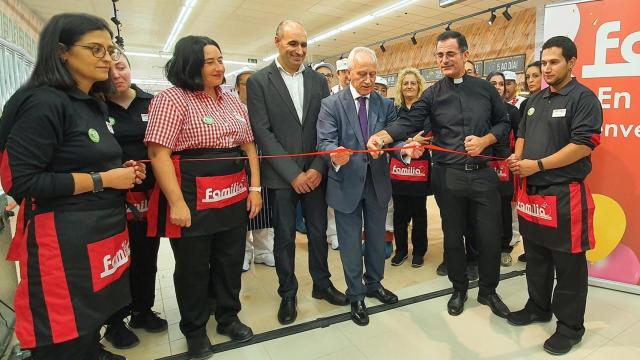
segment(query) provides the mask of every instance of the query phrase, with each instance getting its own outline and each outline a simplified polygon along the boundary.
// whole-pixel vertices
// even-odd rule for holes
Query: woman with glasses
[[[107,125],[107,107],[94,94],[107,92],[111,85],[109,71],[111,64],[121,56],[112,42],[113,34],[104,20],[87,14],[59,14],[51,18],[40,35],[37,60],[31,79],[7,102],[0,125],[0,147],[3,151],[0,172],[5,191],[22,202],[16,232],[8,257],[20,262],[21,280],[15,296],[16,334],[23,348],[30,348],[33,360],[52,359],[125,359],[107,352],[100,345],[100,329],[107,317],[130,302],[128,272],[130,254],[125,211],[125,191],[145,180],[145,165],[132,161],[122,162],[122,151]]]
[[[390,167],[393,196],[393,222],[396,251],[391,261],[391,266],[400,266],[408,257],[408,228],[410,221],[412,225],[411,238],[413,247],[412,252],[412,267],[416,268],[424,266],[424,257],[428,249],[427,232],[427,215],[426,202],[427,196],[432,194],[429,181],[430,161],[430,152],[426,150],[420,159],[412,159],[411,163],[407,165],[392,157],[390,161]],[[395,104],[398,109],[398,116],[406,115],[410,110],[413,104],[418,101],[427,87],[426,82],[418,70],[414,68],[407,68],[400,72],[396,86]]]

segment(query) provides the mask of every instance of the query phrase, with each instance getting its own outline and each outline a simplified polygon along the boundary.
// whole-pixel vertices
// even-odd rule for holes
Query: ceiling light
[[[451,23],[450,23],[446,26],[445,31],[451,31]]]
[[[502,14],[507,21],[511,21],[512,20],[512,16],[508,11],[510,6],[507,6]]]
[[[418,0],[402,0],[397,2],[370,14],[356,19],[350,22],[311,38],[308,41],[308,45],[321,41],[334,36],[341,32],[345,31],[382,16],[406,6]],[[268,62],[278,57],[278,54],[276,53],[262,59],[263,61]]]
[[[384,48],[384,44],[383,42],[380,46],[380,50],[384,53],[386,50],[385,46]]]
[[[163,48],[163,52],[169,52],[178,35],[181,31],[195,4],[198,0],[185,0],[178,17],[171,31]]]
[[[492,25],[495,21],[497,17],[495,13],[495,10],[492,10],[491,12],[491,16],[488,22],[489,25]]]
[[[414,33],[411,38],[411,41],[413,45],[417,45],[417,40]]]
[[[168,58],[171,58],[172,55],[169,53],[159,53],[161,52],[156,53],[134,52],[126,51],[125,53],[127,56],[140,57]],[[243,61],[240,61],[225,59],[222,61],[226,64],[231,64],[251,66],[255,66],[255,64]]]

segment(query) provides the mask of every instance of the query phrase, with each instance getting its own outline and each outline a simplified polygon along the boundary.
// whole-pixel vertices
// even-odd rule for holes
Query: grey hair
[[[347,59],[347,66],[349,69],[353,69],[353,64],[356,56],[362,53],[367,54],[370,58],[374,64],[377,64],[377,58],[375,52],[369,48],[365,47],[356,47],[351,50]]]

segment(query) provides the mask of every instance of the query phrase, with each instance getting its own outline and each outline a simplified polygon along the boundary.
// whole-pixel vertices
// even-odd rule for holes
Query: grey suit
[[[352,302],[362,300],[366,292],[377,290],[383,277],[385,255],[384,251],[385,225],[388,204],[391,197],[391,187],[388,157],[382,156],[375,160],[368,154],[353,154],[348,162],[337,171],[330,165],[328,170],[327,199],[328,205],[334,208],[342,263],[348,288],[347,295]],[[354,99],[348,88],[323,100],[318,120],[318,149],[322,151],[335,149],[340,146],[350,149],[365,149],[368,138],[362,135]],[[371,135],[383,129],[396,120],[396,110],[392,102],[372,92],[369,99],[368,118],[368,133]],[[363,268],[361,246],[361,230],[363,217],[366,242],[364,258],[366,269],[364,276],[365,287],[363,283]]]
[[[294,271],[295,259],[295,209],[298,202],[302,201],[303,213],[307,221],[309,245],[309,270],[313,280],[314,289],[326,289],[331,285],[327,261],[328,249],[326,241],[327,215],[327,207],[325,198],[326,176],[326,162],[320,157],[287,157],[275,159],[264,159],[261,163],[261,176],[262,184],[269,188],[273,209],[274,243],[274,255],[279,282],[279,294],[283,297],[294,297],[298,287]],[[256,142],[265,155],[277,155],[312,152],[316,151],[316,124],[321,100],[329,95],[329,90],[324,76],[308,68],[303,71],[304,94],[302,122],[298,116],[293,101],[275,62],[252,75],[247,82],[247,95],[249,116]],[[290,184],[299,174],[310,169],[315,169],[323,175],[323,182],[314,190],[306,194],[297,194]]]

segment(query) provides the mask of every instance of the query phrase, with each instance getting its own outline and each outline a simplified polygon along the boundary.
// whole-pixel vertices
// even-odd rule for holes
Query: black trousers
[[[501,201],[500,212],[501,210],[501,248],[502,252],[507,253],[511,253],[514,247],[510,245],[513,237],[512,218],[512,209],[511,204],[513,197],[512,193],[511,195],[501,195],[500,199]]]
[[[151,238],[146,236],[147,226],[147,221],[127,221],[129,235],[131,255],[131,261],[129,273],[130,279],[130,287],[132,303],[114,314],[107,320],[106,325],[112,325],[126,317],[133,311],[138,312],[150,311],[153,306],[155,298],[155,287],[157,268],[157,260],[160,241],[159,237]]]
[[[209,288],[211,283],[215,288],[216,308],[215,315],[216,321],[223,326],[228,325],[238,319],[237,315],[241,308],[239,296],[241,285],[241,277],[247,226],[246,221],[231,229],[206,236],[172,239],[171,244],[175,259],[174,283],[178,305],[181,317],[180,324],[180,330],[187,338],[206,334],[206,325],[210,315]]]
[[[428,250],[427,229],[427,221],[426,196],[417,196],[393,195],[393,201],[394,205],[393,216],[394,235],[396,246],[396,253],[404,254],[408,254],[408,224],[412,221],[412,228],[411,237],[413,248],[412,255],[417,256],[424,256]]]
[[[552,311],[557,319],[557,330],[566,336],[577,339],[581,338],[585,332],[584,323],[584,317],[588,287],[588,276],[586,256],[586,252],[576,253],[576,254],[552,250],[528,239],[523,240],[524,245],[527,256],[527,264],[526,275],[529,297],[525,307],[529,311],[539,314],[548,314]],[[557,279],[557,283],[554,289],[554,271]]]
[[[309,271],[313,282],[314,289],[327,289],[331,284],[327,259],[328,253],[328,247],[326,239],[327,221],[327,207],[325,197],[325,181],[314,190],[305,194],[297,194],[292,188],[284,189],[269,189],[269,198],[272,202],[273,212],[272,224],[274,228],[274,257],[279,283],[278,293],[282,297],[295,297],[298,289],[298,284],[295,274],[295,266],[296,206],[300,200],[307,230]]]
[[[435,164],[433,168],[432,186],[440,209],[444,239],[445,258],[447,265],[449,278],[455,290],[462,291],[467,291],[469,282],[466,274],[467,258],[463,237],[464,233],[467,228],[468,218],[472,218],[476,226],[475,231],[478,249],[479,277],[479,294],[485,296],[494,293],[499,281],[500,260],[499,227],[499,213],[500,209],[499,194],[497,189],[498,179],[494,170],[487,168],[474,171],[466,171],[461,169]]]
[[[66,360],[70,359],[79,360],[97,360],[100,348],[100,333],[98,328],[95,332],[83,335],[75,339],[64,342],[63,343],[41,346],[30,350],[32,360]]]

